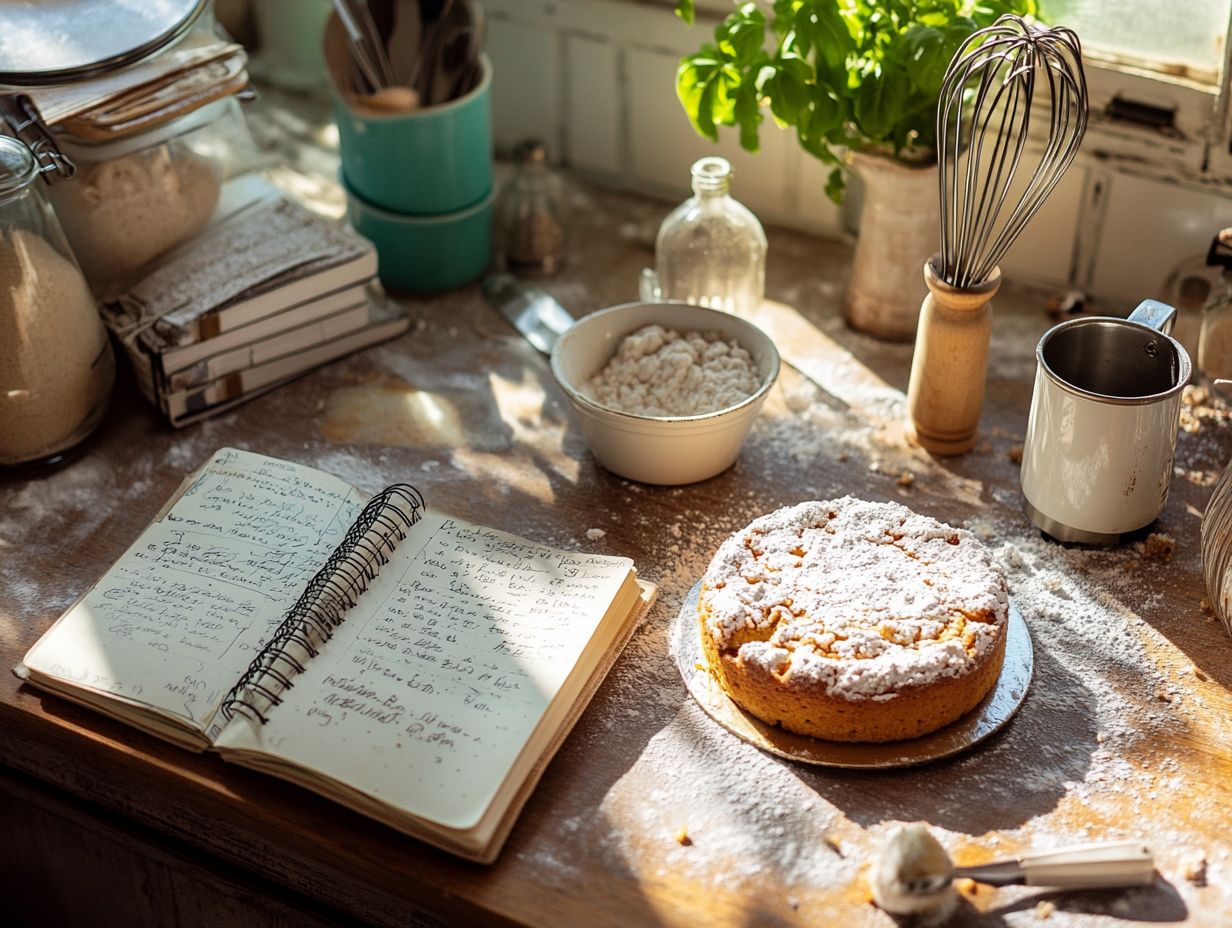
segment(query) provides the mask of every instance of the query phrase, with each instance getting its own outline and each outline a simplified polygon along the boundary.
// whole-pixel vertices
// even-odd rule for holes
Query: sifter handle
[[[1171,306],[1155,300],[1146,299],[1142,301],[1128,317],[1128,321],[1138,323],[1165,334],[1170,334],[1178,311]]]

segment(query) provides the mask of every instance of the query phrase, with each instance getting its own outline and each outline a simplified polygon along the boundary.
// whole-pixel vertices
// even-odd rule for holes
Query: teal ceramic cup
[[[442,215],[469,208],[486,197],[494,187],[490,106],[491,66],[485,55],[481,60],[482,77],[478,86],[466,95],[451,102],[406,113],[387,114],[353,110],[336,97],[334,102],[343,172],[352,190],[370,204],[399,214]]]
[[[491,225],[494,191],[490,190],[477,202],[464,209],[442,215],[430,216],[396,213],[372,204],[360,197],[345,174],[342,181],[347,194],[348,219],[357,232],[374,243],[378,256],[378,274],[384,286],[389,290],[420,293],[437,292],[462,286],[479,278],[489,263],[491,248]]]

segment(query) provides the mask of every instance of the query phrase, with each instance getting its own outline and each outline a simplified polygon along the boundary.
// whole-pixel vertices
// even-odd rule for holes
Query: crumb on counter
[[[1034,911],[1037,919],[1043,921],[1050,919],[1056,910],[1055,904],[1048,900],[1041,900],[1035,907]]]
[[[896,480],[896,484],[901,487],[908,488],[914,485],[916,480],[915,475],[909,470],[903,470],[898,476]]]
[[[964,877],[954,880],[953,884],[955,888],[960,894],[973,898],[980,894],[978,885],[972,878]]]
[[[1022,444],[1009,447],[1007,454],[1008,458],[1012,463],[1021,464],[1023,459],[1024,447]]]
[[[1207,885],[1207,862],[1206,855],[1200,850],[1192,849],[1185,853],[1180,862],[1180,872],[1184,879],[1196,886],[1201,887]]]
[[[1179,424],[1181,429],[1188,433],[1193,434],[1201,432],[1206,424],[1226,425],[1232,415],[1232,411],[1221,398],[1214,394],[1204,385],[1189,384],[1183,390]]]
[[[1166,562],[1171,561],[1176,548],[1176,541],[1174,537],[1165,533],[1157,533],[1153,532],[1147,536],[1141,544],[1140,552],[1144,559],[1160,560]]]
[[[692,846],[693,842],[686,827],[682,825],[675,831],[674,839],[677,844],[684,847]]]

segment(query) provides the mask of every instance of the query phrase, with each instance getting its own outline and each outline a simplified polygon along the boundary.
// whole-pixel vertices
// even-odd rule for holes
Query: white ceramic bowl
[[[631,303],[599,311],[580,319],[559,338],[551,354],[551,372],[572,402],[583,433],[595,457],[606,468],[629,479],[660,485],[679,485],[707,479],[726,469],[737,459],[744,441],[780,370],[780,358],[772,340],[752,323],[722,311],[680,303]],[[596,403],[585,391],[585,383],[613,357],[623,337],[651,323],[683,333],[689,331],[713,332],[733,340],[751,354],[762,377],[758,391],[739,403],[702,416],[654,417],[620,412]]]

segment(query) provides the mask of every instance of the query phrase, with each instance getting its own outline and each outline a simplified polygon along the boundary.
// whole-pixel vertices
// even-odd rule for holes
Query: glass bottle
[[[765,261],[767,241],[763,228],[753,213],[730,195],[732,172],[730,163],[722,157],[706,157],[695,162],[691,168],[693,196],[676,208],[662,223],[656,241],[656,272],[660,298],[706,306],[737,314],[749,314],[758,308],[764,296]]]
[[[102,420],[114,378],[114,356],[94,301],[38,179],[40,168],[31,150],[17,139],[0,136],[0,469],[37,464],[53,464],[63,459],[67,451],[85,438]]]
[[[518,276],[531,277],[552,276],[563,267],[565,260],[565,211],[563,194],[559,178],[549,169],[547,151],[543,141],[529,138],[518,144],[514,150],[515,172],[502,192],[496,207],[496,262],[498,266]]]
[[[1221,231],[1212,241],[1206,260],[1207,265],[1221,267],[1221,286],[1216,289],[1203,309],[1196,362],[1196,370],[1212,379],[1232,379],[1232,227]]]

